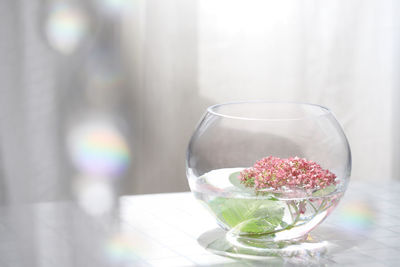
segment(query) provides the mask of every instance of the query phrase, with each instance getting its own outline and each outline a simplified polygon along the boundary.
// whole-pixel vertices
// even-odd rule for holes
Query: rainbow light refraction
[[[129,261],[136,260],[139,258],[133,244],[133,242],[129,237],[122,235],[117,235],[110,239],[107,245],[106,246],[106,253],[109,258],[114,261]]]
[[[74,51],[88,31],[89,23],[87,16],[79,7],[63,2],[56,2],[51,6],[45,27],[45,31],[49,44],[56,50],[62,53],[68,54]]]
[[[338,215],[340,220],[340,226],[348,230],[356,232],[363,232],[368,230],[372,225],[376,219],[375,211],[366,203],[362,202],[352,202],[345,205]]]
[[[73,161],[79,171],[88,174],[102,176],[117,176],[124,172],[129,164],[130,158],[129,148],[124,138],[117,129],[110,124],[95,122],[79,126],[72,132],[70,142],[70,148]]]

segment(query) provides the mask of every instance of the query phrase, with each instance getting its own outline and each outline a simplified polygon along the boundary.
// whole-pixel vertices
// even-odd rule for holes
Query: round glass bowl
[[[351,154],[348,142],[341,127],[330,110],[322,106],[311,104],[283,102],[263,102],[258,101],[220,104],[209,107],[197,127],[190,141],[187,151],[187,175],[190,187],[196,198],[200,200],[216,219],[218,223],[226,232],[226,238],[231,244],[252,248],[262,248],[268,242],[274,242],[302,240],[308,233],[325,219],[337,205],[346,190],[351,170]]]

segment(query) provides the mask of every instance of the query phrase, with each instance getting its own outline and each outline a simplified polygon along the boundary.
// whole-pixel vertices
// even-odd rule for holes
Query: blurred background
[[[184,191],[188,190],[184,167],[186,146],[197,123],[208,106],[216,103],[244,100],[296,101],[320,104],[332,109],[347,134],[353,153],[353,179],[368,180],[399,179],[399,81],[396,75],[399,69],[398,36],[399,22],[395,15],[400,7],[396,1],[355,0],[322,2],[318,1],[206,0],[0,0],[0,82],[0,203],[11,203],[59,200],[75,198],[90,206],[90,201],[82,196],[99,194],[111,198],[116,195]]]
[[[197,123],[208,106],[222,102],[252,100],[309,102],[326,106],[333,110],[343,127],[351,145],[353,156],[352,179],[367,182],[400,179],[400,133],[399,52],[400,2],[393,0],[304,1],[226,0],[0,0],[0,266],[109,266],[103,258],[113,261],[137,256],[129,250],[129,244],[142,241],[136,237],[128,243],[113,222],[118,205],[118,195],[189,191],[184,168],[186,147]]]

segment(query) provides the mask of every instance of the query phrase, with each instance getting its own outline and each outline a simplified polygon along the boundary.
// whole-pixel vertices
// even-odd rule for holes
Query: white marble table
[[[232,259],[212,254],[199,245],[197,238],[217,226],[212,217],[194,198],[190,193],[155,194],[121,197],[119,215],[114,218],[94,218],[84,214],[71,203],[46,203],[14,208],[1,208],[0,213],[0,266],[38,266],[42,267],[53,266],[174,266],[269,266],[323,265],[330,266],[400,266],[400,183],[385,184],[352,182],[342,202],[332,215],[313,232],[314,236],[334,244],[335,249],[326,254],[307,260],[279,259],[275,261],[258,262]]]
[[[352,182],[342,202],[332,215],[316,229],[314,234],[321,239],[334,243],[338,248],[334,253],[326,255],[318,262],[313,262],[313,264],[370,266],[400,266],[400,183],[382,185],[376,184],[365,184]],[[236,261],[209,253],[198,244],[197,238],[206,231],[217,227],[213,219],[203,207],[188,193],[179,193],[175,194],[168,194],[133,196],[121,198],[122,217],[127,232],[140,236],[148,249],[143,249],[140,255],[147,263],[157,266],[180,266],[203,265],[207,266],[222,264],[229,266],[241,266],[245,264],[258,264],[253,262]],[[288,260],[280,263],[290,265],[297,264]],[[138,251],[145,246],[136,243],[136,247]],[[301,264],[307,264],[304,260]]]

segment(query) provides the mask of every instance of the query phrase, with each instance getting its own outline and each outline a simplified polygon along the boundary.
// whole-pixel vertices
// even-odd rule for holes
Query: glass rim
[[[329,115],[333,114],[331,110],[324,106],[317,104],[305,102],[287,101],[276,101],[254,100],[250,100],[248,101],[234,101],[221,103],[209,106],[207,109],[207,112],[217,116],[225,118],[243,120],[266,121],[281,121],[302,120],[312,117],[317,117]],[[302,117],[296,118],[256,118],[241,116],[237,116],[225,114],[216,110],[218,108],[225,106],[236,105],[240,104],[283,104],[301,106],[305,106],[319,109],[323,111],[322,113],[314,115],[310,115]]]

